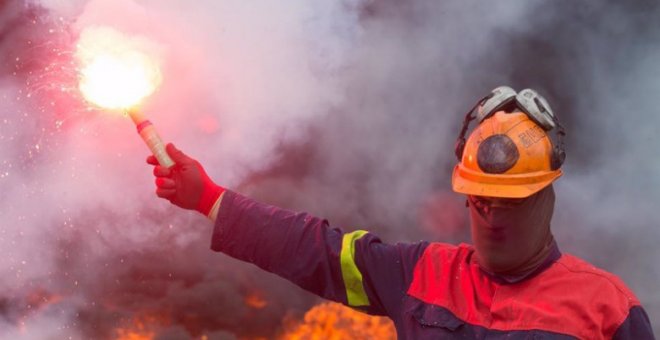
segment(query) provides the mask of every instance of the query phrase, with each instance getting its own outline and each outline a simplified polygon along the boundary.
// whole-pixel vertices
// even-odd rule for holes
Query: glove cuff
[[[223,192],[213,205],[208,215],[207,216],[210,220],[214,222],[216,221],[219,210],[224,192]]]
[[[214,205],[217,201],[219,197],[225,190],[224,188],[214,184],[206,186],[203,191],[196,210],[200,212],[206,216],[208,216]]]

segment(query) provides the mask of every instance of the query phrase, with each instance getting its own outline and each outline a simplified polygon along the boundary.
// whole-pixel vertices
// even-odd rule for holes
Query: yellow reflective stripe
[[[340,256],[341,269],[347,296],[347,301],[349,306],[369,306],[369,301],[363,286],[362,276],[355,262],[355,242],[367,233],[365,230],[358,230],[353,232],[345,234],[342,241],[342,246]]]

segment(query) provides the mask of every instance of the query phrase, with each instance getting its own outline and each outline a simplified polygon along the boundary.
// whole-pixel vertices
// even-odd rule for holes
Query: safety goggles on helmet
[[[564,130],[545,99],[532,90],[527,89],[517,93],[509,87],[502,86],[493,90],[491,94],[483,98],[466,114],[461,131],[457,139],[455,152],[459,162],[454,169],[452,177],[452,187],[456,192],[477,196],[516,198],[528,197],[554,181],[562,174],[560,168],[565,158],[563,143]],[[468,139],[465,138],[470,122],[477,119],[479,123]],[[550,130],[556,131],[558,143],[554,144],[546,133]]]
[[[525,89],[518,93],[508,86],[501,86],[494,89],[489,96],[482,100],[479,106],[476,118],[479,123],[493,115],[496,112],[513,104],[527,114],[529,118],[541,127],[546,131],[550,131],[556,127],[555,118],[554,114],[546,100],[535,91],[531,89]]]

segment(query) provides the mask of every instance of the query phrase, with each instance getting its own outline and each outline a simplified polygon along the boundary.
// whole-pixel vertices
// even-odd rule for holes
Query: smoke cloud
[[[155,197],[151,168],[143,163],[147,153],[129,119],[88,107],[76,92],[75,67],[68,62],[79,31],[88,26],[111,26],[127,34],[145,37],[162,47],[163,84],[142,106],[163,137],[199,160],[218,183],[270,203],[327,217],[337,227],[370,229],[389,242],[421,240],[469,242],[464,199],[450,191],[450,174],[455,161],[453,146],[464,112],[491,89],[505,83],[517,89],[532,87],[544,94],[567,129],[565,176],[556,183],[558,202],[552,228],[563,252],[572,253],[620,276],[638,295],[654,323],[660,315],[660,296],[655,285],[660,279],[656,207],[660,199],[660,161],[656,158],[660,121],[654,99],[660,91],[660,45],[655,38],[660,8],[653,2],[578,4],[568,1],[499,2],[497,6],[475,1],[291,1],[283,4],[236,1],[105,0],[77,1],[15,0],[0,3],[0,146],[0,244],[5,254],[0,260],[0,337],[13,339],[112,338],[141,323],[159,340],[206,336],[213,340],[276,335],[286,320],[299,318],[317,299],[281,279],[208,250],[212,224],[199,216],[178,209]],[[256,296],[266,304],[245,302]]]

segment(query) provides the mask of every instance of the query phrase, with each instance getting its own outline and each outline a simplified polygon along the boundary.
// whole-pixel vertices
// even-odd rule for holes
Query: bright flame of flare
[[[82,31],[77,47],[76,56],[80,64],[80,77],[79,88],[87,101],[106,109],[128,109],[137,105],[142,100],[154,92],[161,82],[161,72],[157,61],[141,49],[152,47],[154,45],[143,38],[130,38],[109,27],[91,27]]]

